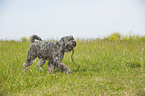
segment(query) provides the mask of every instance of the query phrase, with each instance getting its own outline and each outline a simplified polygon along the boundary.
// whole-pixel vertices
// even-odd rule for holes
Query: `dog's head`
[[[73,37],[74,36],[64,36],[66,37],[62,37],[61,40],[60,39],[62,46],[63,44],[63,49],[65,52],[69,52],[69,51],[73,50],[74,47],[76,47],[76,42]]]

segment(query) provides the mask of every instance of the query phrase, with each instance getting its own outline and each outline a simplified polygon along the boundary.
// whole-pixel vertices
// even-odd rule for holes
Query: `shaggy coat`
[[[68,36],[62,37],[60,41],[56,42],[42,41],[42,39],[36,35],[33,35],[31,38],[31,44],[27,54],[27,58],[25,63],[23,64],[23,68],[25,72],[28,68],[28,67],[32,65],[34,59],[37,57],[39,58],[39,60],[37,64],[37,65],[39,69],[39,70],[43,70],[42,67],[45,63],[46,60],[48,60],[48,72],[50,73],[55,71],[55,68],[58,68],[61,72],[68,73],[68,75],[71,71],[68,66],[67,66],[62,63],[61,62],[63,58],[65,52],[69,52],[69,51],[73,50],[74,47],[76,47],[76,42],[73,37],[74,36]]]

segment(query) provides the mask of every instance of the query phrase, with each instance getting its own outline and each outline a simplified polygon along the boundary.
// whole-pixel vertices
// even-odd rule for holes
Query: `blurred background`
[[[73,35],[76,38],[90,39],[91,38],[102,38],[106,37],[115,32],[119,33],[123,35],[131,34],[143,36],[145,35],[145,0],[0,0],[0,40],[10,40],[8,39],[18,40],[22,37],[27,37],[27,38],[34,34],[40,35],[39,36],[43,39],[59,39],[63,36],[69,35]]]

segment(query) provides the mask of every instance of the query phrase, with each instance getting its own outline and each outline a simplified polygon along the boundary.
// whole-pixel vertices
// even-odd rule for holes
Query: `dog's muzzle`
[[[68,52],[72,50],[73,50],[74,47],[76,47],[76,41],[72,40],[73,41],[68,41],[65,46],[66,46],[66,52]]]

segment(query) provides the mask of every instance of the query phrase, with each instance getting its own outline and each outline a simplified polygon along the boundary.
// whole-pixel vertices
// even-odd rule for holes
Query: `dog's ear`
[[[60,45],[65,45],[65,42],[64,44],[65,40],[65,37],[62,37],[59,42]]]
[[[62,36],[61,41],[64,41],[64,37],[63,38]]]
[[[71,40],[74,40],[74,37],[73,36],[69,36],[73,39]]]

